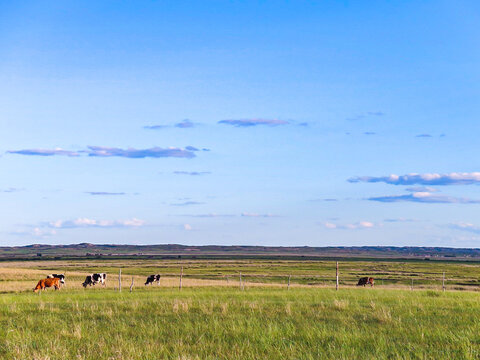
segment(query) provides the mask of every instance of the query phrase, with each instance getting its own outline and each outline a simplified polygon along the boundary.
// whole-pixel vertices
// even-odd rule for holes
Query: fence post
[[[242,282],[242,274],[240,271],[239,278],[239,285],[241,291],[243,289]]]
[[[130,287],[130,291],[131,293],[134,285],[134,278],[132,275],[132,279]]]
[[[289,290],[290,286],[291,275],[289,275],[288,279],[287,290]]]
[[[336,290],[338,290],[339,286],[339,279],[338,264],[338,260],[336,263]]]
[[[157,286],[160,286],[161,276],[162,275],[159,275],[158,282],[157,281]]]
[[[119,292],[121,292],[121,267],[119,270],[118,282]]]
[[[182,288],[182,283],[183,271],[183,267],[182,265],[181,270],[179,282],[179,290],[183,289]]]
[[[443,272],[442,285],[442,289],[445,293],[446,290],[445,285],[445,272]]]

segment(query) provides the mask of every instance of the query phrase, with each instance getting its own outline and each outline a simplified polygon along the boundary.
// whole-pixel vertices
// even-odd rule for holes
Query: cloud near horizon
[[[376,227],[377,225],[371,222],[367,221],[360,221],[360,222],[348,224],[338,224],[330,222],[325,222],[324,225],[327,229],[339,229],[343,230],[362,229],[368,229]]]
[[[470,223],[459,223],[455,224],[449,224],[448,227],[452,229],[457,230],[465,231],[477,234],[480,234],[480,227]]]
[[[365,182],[370,183],[377,183],[381,182],[394,185],[467,185],[480,183],[480,172],[462,173],[455,173],[442,174],[434,173],[427,173],[423,174],[413,173],[400,176],[398,175],[392,174],[388,176],[375,177],[371,176],[350,177],[347,181],[353,183]]]
[[[443,195],[434,194],[429,192],[414,192],[414,193],[402,195],[383,196],[377,197],[371,197],[367,200],[387,203],[398,202],[406,202],[429,203],[438,203],[471,204],[479,204],[480,200],[471,199],[467,198],[460,198]]]
[[[237,127],[251,127],[261,125],[269,126],[272,127],[282,125],[286,125],[290,123],[290,122],[284,120],[274,119],[226,119],[228,120],[222,120],[217,122],[220,124],[224,124],[231,125]]]
[[[198,218],[212,218],[231,217],[235,217],[235,215],[227,214],[223,214],[210,213],[206,214],[192,214],[174,215],[175,216],[189,217]]]
[[[122,192],[96,192],[92,191],[90,192],[86,192],[84,193],[89,194],[93,196],[115,196],[126,195],[126,193]]]
[[[278,215],[268,214],[264,214],[252,213],[244,212],[240,214],[242,215],[240,216],[245,217],[250,217],[261,218],[265,218],[278,217]]]
[[[104,228],[123,228],[140,227],[145,225],[147,223],[145,221],[135,218],[130,219],[126,220],[98,220],[86,218],[78,218],[74,220],[59,220],[50,222],[46,225],[51,228],[58,229],[89,228],[87,227]]]
[[[22,188],[18,188],[10,187],[11,188],[1,189],[0,188],[0,192],[3,193],[11,193],[24,191],[26,190]]]
[[[201,205],[205,204],[204,202],[190,201],[184,201],[186,202],[178,203],[171,203],[170,206],[184,206],[197,205]]]

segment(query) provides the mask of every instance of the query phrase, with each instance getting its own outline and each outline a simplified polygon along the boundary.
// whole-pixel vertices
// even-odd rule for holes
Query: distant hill
[[[359,247],[276,247],[254,246],[223,246],[217,245],[195,246],[188,246],[176,244],[154,245],[101,245],[85,243],[66,245],[52,245],[38,244],[15,247],[0,247],[0,260],[19,259],[81,258],[102,257],[153,257],[157,258],[174,257],[200,258],[223,257],[275,257],[314,258],[379,258],[394,259],[398,258],[430,260],[480,260],[480,249],[470,248],[420,247],[363,246]]]

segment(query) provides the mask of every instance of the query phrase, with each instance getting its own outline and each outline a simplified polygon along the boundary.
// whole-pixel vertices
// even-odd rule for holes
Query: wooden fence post
[[[290,286],[291,275],[289,275],[288,279],[287,290],[289,290]]]
[[[445,293],[446,290],[445,285],[445,272],[443,272],[442,285],[442,289]]]
[[[182,288],[182,283],[183,271],[183,267],[182,265],[181,270],[179,282],[179,290],[183,289]]]
[[[339,286],[339,277],[338,264],[338,260],[336,263],[336,290],[338,290]]]
[[[121,267],[119,270],[118,284],[119,288],[119,292],[121,292]]]
[[[240,290],[243,290],[242,279],[242,274],[240,271],[239,278],[239,284]]]
[[[134,285],[134,278],[132,275],[132,279],[130,287],[130,291],[131,293]]]

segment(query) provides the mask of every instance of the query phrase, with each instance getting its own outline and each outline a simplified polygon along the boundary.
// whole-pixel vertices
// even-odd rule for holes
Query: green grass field
[[[179,289],[152,288],[120,293],[109,290],[71,291],[49,291],[37,296],[30,293],[0,295],[0,358],[5,359],[287,359],[350,359],[397,358],[474,359],[480,357],[480,297],[473,292],[403,291],[399,290],[353,289],[340,290],[299,288],[290,290],[258,288],[242,291],[230,288],[201,288]]]
[[[208,261],[150,261],[146,260],[9,262],[0,265],[0,359],[96,359],[431,359],[480,359],[480,295],[477,291],[478,265],[463,263],[403,262],[363,262],[341,261],[341,290],[334,291],[334,261],[292,261],[240,260]],[[37,280],[50,272],[67,271],[67,285],[59,291],[48,290],[35,295],[32,290]],[[105,270],[109,275],[108,286],[83,289],[80,285],[85,273]],[[386,279],[372,288],[354,287],[356,279],[363,274]],[[163,274],[161,286],[143,287],[145,275],[158,272]],[[448,273],[447,292],[441,292],[440,276],[444,270]],[[123,292],[116,292],[118,268],[122,268]],[[247,281],[244,292],[237,285],[239,271],[245,276]],[[180,266],[184,266],[183,290],[178,289],[178,274]],[[415,291],[407,290],[408,280],[415,275],[417,280]],[[285,274],[292,274],[294,281],[287,291]],[[128,288],[132,276],[136,282],[132,293]],[[466,288],[471,290],[458,292],[457,288]]]

